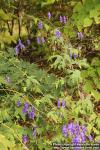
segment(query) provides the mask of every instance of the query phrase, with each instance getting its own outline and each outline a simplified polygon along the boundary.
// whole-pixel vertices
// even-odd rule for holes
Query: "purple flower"
[[[62,102],[62,107],[65,108],[66,104],[64,100]]]
[[[69,123],[67,128],[73,136],[75,129],[75,127],[73,123]]]
[[[34,119],[35,115],[35,111],[33,107],[32,109],[28,114],[28,115],[30,119]]]
[[[48,12],[48,17],[49,21],[51,18],[51,14],[52,13]]]
[[[86,127],[85,126],[81,126],[83,134],[84,133],[86,132]]]
[[[15,48],[15,52],[17,56],[19,53],[19,46],[18,44]]]
[[[28,38],[26,41],[27,45],[30,45],[30,40]]]
[[[66,16],[63,16],[63,23],[67,24],[66,23],[67,21]]]
[[[62,134],[64,134],[67,138],[68,136],[68,134],[66,125],[63,125],[62,130]]]
[[[42,29],[43,27],[43,25],[41,21],[38,23],[38,29]]]
[[[86,138],[85,139],[85,134],[82,132],[80,132],[81,140],[82,143],[85,142]]]
[[[27,114],[29,106],[29,103],[27,102],[25,102],[22,112],[24,113],[22,114]]]
[[[80,138],[77,136],[75,136],[72,140],[73,143],[80,143]]]
[[[93,139],[91,135],[88,136],[89,140],[90,141],[94,140]]]
[[[77,54],[72,55],[74,56],[74,60],[75,59],[78,57]]]
[[[27,144],[28,140],[28,136],[27,135],[23,135],[22,138],[22,142],[25,144]]]
[[[77,34],[79,39],[82,40],[83,38],[84,37],[82,32],[78,32]]]
[[[40,37],[37,37],[37,43],[40,44],[41,44],[41,40]]]
[[[16,104],[17,107],[20,107],[21,103],[21,101],[19,99]]]
[[[62,24],[63,22],[63,17],[60,15],[59,19]]]
[[[45,40],[43,36],[41,39],[42,44],[43,43],[45,43]]]
[[[58,101],[58,105],[57,103],[58,107],[59,109],[60,107],[61,103],[59,99]]]
[[[61,32],[58,30],[55,32],[55,36],[58,38],[61,36]]]

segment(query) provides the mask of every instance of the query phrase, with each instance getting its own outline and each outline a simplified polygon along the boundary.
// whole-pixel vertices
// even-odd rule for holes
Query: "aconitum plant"
[[[39,21],[38,25],[38,29],[42,29],[43,27],[42,21]]]
[[[49,11],[48,14],[47,13],[48,16],[49,21],[51,18],[51,13]]]
[[[27,144],[28,140],[28,136],[27,135],[23,135],[22,138],[22,142],[25,144]]]
[[[15,52],[17,56],[18,55],[20,51],[20,49],[25,49],[25,47],[20,38],[18,41],[18,43],[15,48]]]
[[[56,30],[55,35],[58,39],[59,38],[61,37],[61,32],[58,30]]]
[[[19,99],[16,104],[17,107],[20,107],[21,105],[21,101]]]
[[[62,133],[65,137],[69,137],[70,138],[71,136],[72,140],[72,143],[82,143],[86,142],[87,134],[86,127],[84,126],[82,126],[77,123],[68,123],[67,127],[66,125],[63,125],[62,128]],[[89,141],[92,141],[93,139],[91,135],[88,136]]]

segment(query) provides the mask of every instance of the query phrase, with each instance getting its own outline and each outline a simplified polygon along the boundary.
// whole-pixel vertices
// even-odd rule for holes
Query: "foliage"
[[[30,150],[52,150],[52,143],[60,143],[62,144],[74,142],[81,139],[81,142],[98,142],[100,139],[100,96],[100,80],[99,82],[100,74],[100,46],[99,42],[100,38],[99,32],[100,14],[99,8],[100,8],[99,0],[73,0],[69,1],[59,0],[17,0],[11,1],[13,0],[0,0],[0,75],[0,150],[21,150],[25,149]]]

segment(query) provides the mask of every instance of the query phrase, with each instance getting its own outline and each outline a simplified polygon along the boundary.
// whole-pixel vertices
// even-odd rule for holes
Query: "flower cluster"
[[[22,138],[22,142],[25,144],[29,143],[28,142],[28,136],[27,135],[23,135]]]
[[[78,55],[73,53],[70,53],[70,57],[71,59],[74,58],[74,59],[78,58]]]
[[[18,41],[18,43],[15,48],[16,55],[18,55],[20,51],[20,49],[25,49],[25,47],[20,38]]]
[[[37,44],[44,44],[45,42],[45,38],[43,37],[37,37]]]
[[[62,16],[60,15],[59,19],[61,23],[62,23],[66,24],[67,20],[66,16]]]
[[[35,108],[32,106],[28,104],[30,103],[26,102],[25,101],[24,106],[22,110],[22,113],[26,115],[28,115],[29,119],[32,119],[33,120],[35,116]]]
[[[57,104],[58,108],[60,108],[62,104],[62,108],[65,108],[66,104],[66,103],[63,99],[62,101],[58,100]]]
[[[82,125],[82,126],[77,123],[73,124],[75,123],[69,123],[68,126],[64,125],[63,124],[62,130],[62,134],[66,137],[70,137],[71,135],[72,139],[72,142],[75,143],[82,143],[86,141],[86,136],[87,138],[86,133],[87,135],[86,127]],[[88,136],[89,141],[92,141],[93,140],[91,135]]]

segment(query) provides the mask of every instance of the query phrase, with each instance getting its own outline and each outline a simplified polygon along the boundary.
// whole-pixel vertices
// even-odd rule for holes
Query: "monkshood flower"
[[[57,38],[61,37],[61,32],[58,30],[56,30],[55,35]]]
[[[82,40],[83,38],[84,37],[82,32],[78,32],[77,34],[79,39]]]
[[[28,114],[29,118],[33,120],[35,116],[35,111],[34,106],[31,111],[30,110]]]
[[[75,130],[75,127],[73,123],[69,123],[67,128],[69,131],[71,135],[73,135]]]
[[[61,104],[60,100],[58,100],[57,104],[58,108],[60,108]]]
[[[73,143],[80,143],[80,136],[79,138],[77,134],[72,140]]]
[[[18,44],[19,48],[24,49],[25,47],[22,43],[22,42],[19,38]]]
[[[51,18],[51,13],[49,11],[48,14],[47,13],[48,16],[49,21]]]
[[[65,108],[66,104],[66,103],[63,99],[62,103],[62,107]]]
[[[22,109],[23,114],[27,114],[28,112],[29,104],[30,103],[26,102],[24,104],[23,111]]]
[[[88,136],[89,140],[90,141],[94,140],[93,139],[91,135]]]
[[[41,39],[42,44],[43,43],[45,43],[45,40],[43,36]]]
[[[62,130],[62,134],[64,134],[64,136],[68,137],[68,133],[66,125],[63,125]]]
[[[82,132],[80,132],[81,139],[82,143],[86,141],[86,138],[84,133]]]
[[[75,59],[79,56],[77,54],[73,54],[74,59]]]
[[[66,16],[63,16],[63,23],[65,23],[66,25],[67,20]]]
[[[19,47],[19,46],[18,44],[15,48],[15,52],[17,56],[18,55],[20,50]]]
[[[62,24],[63,22],[63,17],[60,15],[59,19]]]
[[[30,40],[28,38],[26,41],[27,45],[30,45]]]
[[[41,44],[41,38],[39,37],[37,37],[37,44]]]
[[[42,29],[43,27],[43,25],[41,21],[38,23],[38,29]]]
[[[22,142],[25,144],[27,144],[28,140],[28,136],[27,135],[23,135],[22,138]]]
[[[17,107],[20,107],[21,105],[21,101],[19,99],[16,104]]]

